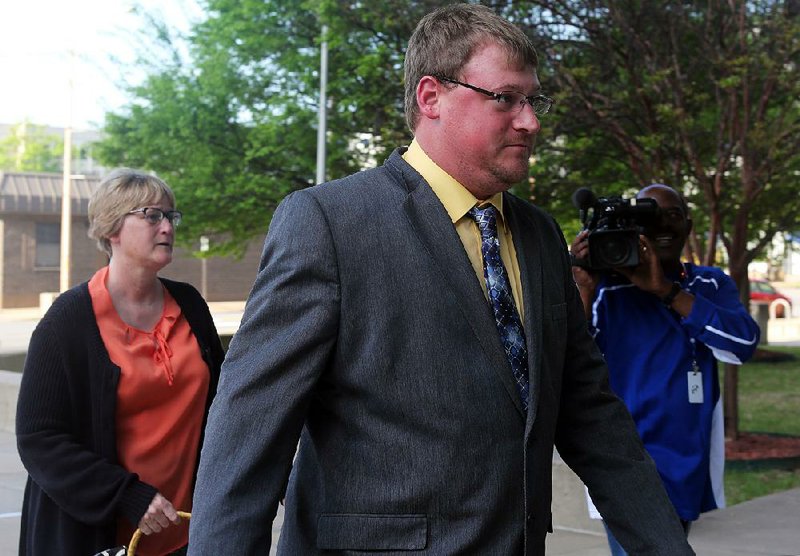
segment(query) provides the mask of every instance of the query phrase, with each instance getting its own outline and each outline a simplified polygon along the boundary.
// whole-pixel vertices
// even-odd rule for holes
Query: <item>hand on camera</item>
[[[572,268],[573,278],[579,288],[594,292],[599,281],[600,276],[598,272],[592,271],[585,267],[573,264]],[[570,245],[570,252],[574,259],[587,260],[589,259],[588,234],[590,233],[586,230],[582,230],[576,237]]]
[[[662,297],[668,292],[673,284],[665,276],[659,260],[648,238],[640,234],[639,239],[639,264],[634,267],[616,267],[611,270],[625,277],[638,288]],[[593,271],[584,266],[572,265],[573,278],[579,288],[594,293],[600,278],[600,271]],[[583,230],[576,236],[570,247],[570,252],[575,259],[589,260],[588,231]]]
[[[625,277],[641,290],[652,293],[660,297],[666,295],[672,287],[672,283],[665,275],[660,262],[648,238],[643,235],[639,235],[639,264],[634,267],[625,267],[615,268],[614,270]]]

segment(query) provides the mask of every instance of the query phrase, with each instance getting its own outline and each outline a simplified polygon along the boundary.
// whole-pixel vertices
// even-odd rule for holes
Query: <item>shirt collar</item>
[[[443,205],[453,223],[464,217],[471,208],[477,205],[482,206],[489,204],[493,205],[499,213],[504,226],[505,222],[503,211],[503,193],[497,193],[486,201],[480,201],[461,184],[434,162],[414,139],[411,144],[403,155],[404,160],[418,172],[430,186]]]
[[[137,330],[148,335],[151,331],[143,331],[132,327],[123,321],[113,304],[113,300],[107,286],[107,282],[110,268],[108,265],[99,269],[90,280],[89,287],[97,321],[111,317],[127,330]],[[164,294],[164,305],[161,318],[153,330],[160,329],[164,337],[168,336],[170,330],[181,315],[181,309],[177,302],[169,293],[162,283]]]

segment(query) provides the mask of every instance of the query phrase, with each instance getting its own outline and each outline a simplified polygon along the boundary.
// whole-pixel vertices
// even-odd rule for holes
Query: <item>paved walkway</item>
[[[23,495],[26,475],[17,454],[14,436],[7,432],[0,432],[0,556],[11,556],[17,554],[17,546],[20,522],[19,517]]]
[[[0,432],[0,556],[12,556],[17,554],[18,546],[21,507],[27,475],[18,457],[14,435],[7,432]],[[588,534],[559,531],[548,539],[548,555],[607,556],[604,537]],[[273,527],[273,543],[277,540],[282,522],[282,510],[278,515]],[[270,554],[276,554],[274,546]]]
[[[800,555],[800,488],[753,500],[724,510],[719,510],[705,515],[693,526],[690,541],[698,556],[779,556]],[[12,556],[17,554],[21,504],[27,475],[18,457],[13,433],[0,432],[0,556]],[[557,529],[554,534],[547,536],[547,556],[609,556],[604,536],[600,534],[562,529]],[[282,522],[282,511],[273,526],[273,539],[277,540]],[[275,554],[274,547],[270,554]]]
[[[693,527],[689,539],[698,556],[800,556],[800,488],[753,500],[730,508],[705,514]],[[27,475],[17,455],[15,439],[11,432],[0,430],[0,556],[11,556],[17,554],[21,504]],[[582,528],[561,528],[556,520],[556,531],[547,538],[547,556],[608,556],[608,551],[604,534]],[[31,333],[40,317],[38,309],[0,309],[0,356],[25,351]],[[231,334],[238,326],[243,303],[210,303],[220,334]],[[567,504],[564,499],[568,494],[556,490],[554,502],[559,518],[571,513],[585,512],[582,487],[573,492],[574,500]],[[282,522],[282,512],[273,526],[273,540],[277,540]],[[572,515],[572,522],[579,522],[584,514],[577,518]]]
[[[0,309],[0,356],[6,356],[26,352],[31,335],[42,315],[39,308],[22,308],[18,309]],[[209,304],[217,329],[221,335],[232,335],[239,326],[245,302],[240,302],[213,302]],[[4,369],[1,364],[0,369]]]

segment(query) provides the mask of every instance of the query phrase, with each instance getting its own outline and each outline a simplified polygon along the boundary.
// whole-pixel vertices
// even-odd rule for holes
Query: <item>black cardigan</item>
[[[16,415],[16,430],[19,455],[29,475],[25,490],[21,520],[20,555],[64,555],[89,556],[116,544],[116,521],[122,515],[136,526],[158,490],[118,465],[115,434],[116,393],[120,370],[110,359],[98,329],[86,281],[60,295],[38,324],[31,338],[23,372]],[[207,305],[197,290],[189,284],[160,279],[179,305],[191,328],[211,373],[206,413],[215,393],[224,352]]]

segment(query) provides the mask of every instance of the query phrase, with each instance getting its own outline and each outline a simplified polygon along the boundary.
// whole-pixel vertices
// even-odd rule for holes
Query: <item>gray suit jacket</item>
[[[532,400],[527,415],[523,412],[491,311],[453,225],[432,189],[395,151],[384,166],[289,195],[276,211],[266,240],[261,264],[240,328],[231,343],[209,419],[196,488],[189,546],[191,554],[266,554],[278,501],[286,494],[285,520],[277,551],[290,555],[376,553],[543,555],[545,534],[551,527],[551,466],[554,442],[564,459],[585,480],[598,507],[634,554],[692,554],[675,515],[624,405],[608,391],[606,366],[587,331],[581,302],[574,285],[564,239],[554,220],[528,203],[506,193],[504,212],[511,227],[521,271]]]

